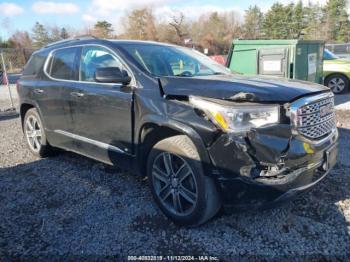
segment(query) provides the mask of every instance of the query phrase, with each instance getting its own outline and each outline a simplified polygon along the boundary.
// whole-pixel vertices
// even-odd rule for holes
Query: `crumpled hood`
[[[160,79],[164,93],[167,95],[188,96],[190,95],[227,100],[240,93],[250,93],[254,95],[252,101],[269,102],[289,102],[303,96],[314,93],[329,91],[327,87],[313,83],[303,81],[289,80],[281,78],[254,76],[233,75],[219,75],[200,77],[161,77]]]

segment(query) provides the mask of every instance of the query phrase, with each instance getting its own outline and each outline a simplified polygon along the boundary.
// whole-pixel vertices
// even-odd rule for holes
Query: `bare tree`
[[[203,15],[197,20],[192,22],[190,31],[193,39],[198,48],[208,49],[209,54],[227,54],[229,50],[233,38],[241,36],[241,25],[239,17],[237,13],[233,12],[228,12],[220,13],[216,12],[212,12]]]
[[[26,31],[16,31],[10,38],[10,40],[15,44],[13,45],[17,48],[23,48],[32,49],[33,47],[33,43],[31,38],[30,37],[28,32]]]
[[[185,27],[184,29],[185,15],[181,12],[180,11],[178,15],[174,15],[172,16],[172,20],[169,24],[175,31],[177,36],[179,39],[181,43],[183,43],[185,39],[189,37],[188,32],[187,33]]]

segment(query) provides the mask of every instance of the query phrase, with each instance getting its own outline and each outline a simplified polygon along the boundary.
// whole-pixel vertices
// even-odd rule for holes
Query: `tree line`
[[[0,41],[0,47],[39,48],[49,43],[79,35],[91,35],[102,38],[127,39],[149,40],[167,42],[182,45],[192,46],[202,51],[206,51],[210,54],[227,54],[233,38],[250,39],[289,39],[324,40],[328,42],[350,42],[350,23],[346,0],[328,0],[324,7],[310,2],[305,6],[301,1],[296,3],[284,4],[276,2],[264,13],[257,5],[249,7],[245,12],[243,17],[235,11],[217,12],[210,12],[202,15],[197,19],[190,18],[181,12],[174,13],[171,17],[156,17],[151,7],[134,9],[124,15],[123,19],[123,33],[116,34],[112,25],[107,21],[99,21],[91,28],[75,29],[53,26],[49,27],[36,22],[31,32],[23,31],[17,31],[6,41]]]

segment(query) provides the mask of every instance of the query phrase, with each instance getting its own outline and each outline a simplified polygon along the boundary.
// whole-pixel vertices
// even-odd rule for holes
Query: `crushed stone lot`
[[[332,258],[349,259],[350,252],[350,111],[339,111],[338,116],[338,124],[340,132],[339,162],[330,175],[312,190],[293,201],[275,209],[263,211],[228,215],[222,214],[203,226],[189,229],[177,227],[164,217],[154,204],[146,180],[121,172],[117,169],[69,152],[63,152],[56,156],[44,159],[35,158],[27,148],[21,130],[19,117],[0,117],[0,259],[9,256],[26,258],[35,257],[73,256],[81,258],[103,258],[121,255],[120,259],[125,260],[128,255],[213,255],[225,261],[232,261],[235,257],[257,259],[287,257],[295,259],[300,256],[314,258]],[[0,108],[5,103],[0,101]]]

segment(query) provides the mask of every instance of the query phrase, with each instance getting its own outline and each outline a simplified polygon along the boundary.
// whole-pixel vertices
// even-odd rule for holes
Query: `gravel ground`
[[[350,93],[345,93],[347,94],[337,95],[335,96],[335,100],[336,108],[339,112],[339,110],[350,111]]]
[[[5,85],[0,85],[0,99],[1,103],[3,103],[7,104],[6,102],[8,101],[9,103],[9,91],[7,86]],[[10,85],[12,97],[16,99],[18,95],[17,96],[16,85],[11,84],[13,85]]]
[[[336,256],[341,259],[350,258],[350,153],[349,149],[350,137],[350,111],[339,111],[338,124],[340,128],[340,155],[338,164],[328,177],[311,191],[292,202],[275,209],[251,213],[243,213],[231,215],[220,215],[205,225],[198,228],[188,229],[177,227],[164,217],[153,203],[145,180],[121,172],[114,168],[72,153],[64,152],[54,157],[39,159],[31,155],[25,144],[18,118],[0,118],[0,259],[9,255],[29,258],[36,256],[51,258],[62,255],[75,256],[79,258],[103,258],[120,255],[119,259],[126,259],[128,255],[212,255],[226,261],[231,261],[237,258],[263,260],[267,258],[312,258],[316,260]],[[8,102],[0,101],[0,109]]]

